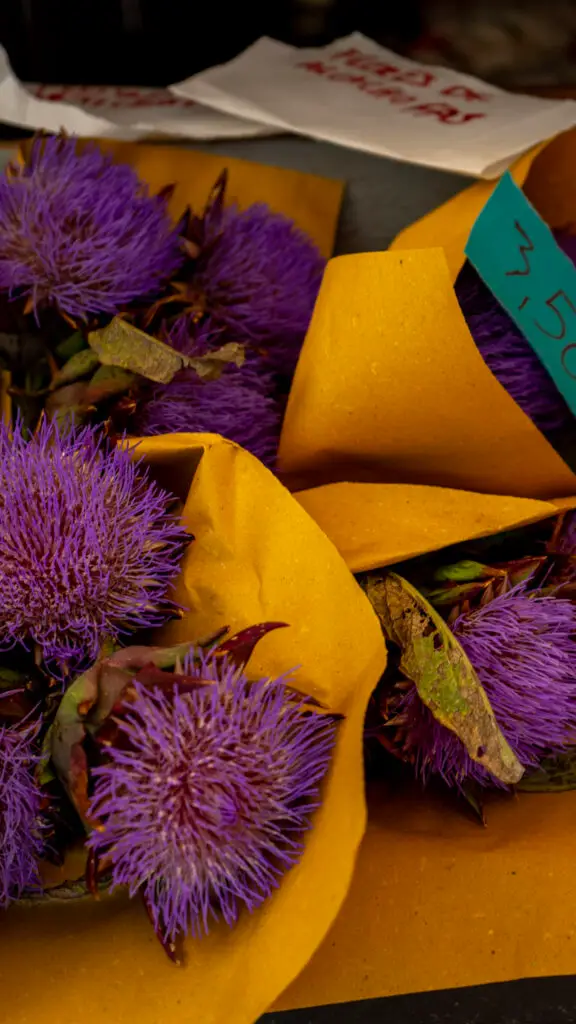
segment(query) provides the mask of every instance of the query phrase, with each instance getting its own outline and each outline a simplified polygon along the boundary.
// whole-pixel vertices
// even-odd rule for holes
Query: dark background
[[[406,0],[393,4],[378,0],[241,0],[231,3],[219,0],[46,0],[0,0],[0,40],[7,49],[16,74],[21,80],[51,83],[166,85],[184,78],[211,65],[227,61],[264,33],[292,44],[318,45],[357,29],[399,46],[418,35],[420,21],[418,0]]]

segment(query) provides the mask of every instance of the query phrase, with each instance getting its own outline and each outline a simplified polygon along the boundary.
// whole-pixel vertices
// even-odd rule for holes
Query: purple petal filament
[[[542,363],[516,324],[493,295],[470,264],[466,264],[458,278],[455,288],[457,297],[473,338],[488,367],[518,405],[543,432],[560,430],[572,422],[573,417],[571,412]],[[576,236],[556,233],[556,240],[572,261],[576,263]]]
[[[234,207],[211,213],[205,223],[205,243],[196,268],[194,282],[205,295],[208,309],[214,321],[228,328],[237,340],[250,342],[254,347],[265,349],[274,369],[289,377],[293,374],[321,282],[325,261],[310,238],[285,216],[271,212],[265,204],[254,204],[243,212]]]
[[[85,320],[89,314],[114,314],[135,299],[153,296],[179,266],[183,260],[178,234],[169,217],[165,198],[151,195],[130,166],[115,163],[92,143],[77,151],[77,139],[58,136],[34,140],[28,163],[11,169],[0,180],[0,289],[16,296],[31,298],[35,309],[52,304],[71,317]]]
[[[489,699],[500,729],[524,768],[536,767],[544,756],[576,742],[576,607],[568,600],[527,593],[523,583],[477,610],[460,616],[454,625],[454,633],[468,657]],[[448,729],[436,721],[430,710],[422,703],[414,686],[408,691],[399,708],[402,720],[401,731],[415,762],[417,772],[423,781],[438,773],[449,785],[457,785],[468,777],[483,785],[498,785],[497,780],[480,765],[470,759],[461,741]]]
[[[282,418],[282,408],[276,400],[264,392],[265,382],[261,380],[255,383],[253,374],[243,368],[230,367],[223,372],[220,378],[213,380],[201,380],[193,369],[185,369],[177,373],[169,384],[156,387],[148,400],[140,406],[135,429],[144,436],[174,432],[210,432],[219,434],[245,448],[267,466],[273,467],[277,454]]]
[[[169,496],[154,484],[125,448],[104,448],[98,431],[88,427],[75,432],[44,421],[32,440],[25,440],[18,424],[13,431],[0,427],[0,644],[4,649],[18,643],[38,643],[44,657],[64,670],[94,659],[103,640],[163,622],[171,606],[166,597],[178,571],[180,551],[187,534],[167,510]]]
[[[334,719],[303,711],[302,702],[289,700],[283,680],[250,682],[231,664],[206,658],[199,667],[189,660],[184,671],[206,684],[188,693],[148,691],[136,683],[137,697],[126,712],[121,748],[110,748],[110,762],[95,770],[96,781],[91,813],[103,821],[103,830],[93,832],[87,844],[99,854],[112,857],[113,886],[128,885],[131,896],[143,892],[157,927],[173,940],[181,933],[206,934],[212,920],[235,924],[242,906],[254,911],[277,887],[283,874],[302,857],[303,835],[320,800],[319,787],[328,770],[335,737]]]
[[[0,907],[6,907],[10,901],[19,897],[24,890],[38,884],[37,861],[42,851],[41,829],[39,824],[41,805],[41,793],[34,779],[34,769],[38,760],[32,748],[34,730],[30,728],[20,728],[0,726]]]

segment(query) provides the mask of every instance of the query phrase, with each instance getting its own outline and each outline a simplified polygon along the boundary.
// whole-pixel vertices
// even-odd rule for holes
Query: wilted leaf
[[[103,365],[119,367],[158,383],[168,384],[177,372],[189,364],[189,360],[171,347],[147,334],[121,318],[115,317],[105,328],[88,333],[88,343]]]
[[[555,758],[546,759],[537,770],[524,776],[519,785],[521,791],[538,793],[564,792],[576,789],[576,748],[559,755]]]
[[[405,580],[392,572],[382,579],[374,578],[368,580],[366,590],[386,634],[401,650],[400,671],[414,683],[421,699],[438,721],[457,735],[467,749],[469,756],[503,782],[509,784],[515,783],[522,777],[523,769],[500,730],[488,699],[466,654],[446,624],[429,603]]]
[[[213,351],[201,357],[189,357],[188,365],[195,370],[199,377],[206,380],[213,380],[218,378],[227,364],[232,364],[240,368],[245,360],[244,346],[236,342],[230,342]]]
[[[51,384],[51,390],[55,390],[63,385],[72,383],[90,375],[96,370],[99,365],[99,359],[95,352],[89,348],[85,348],[71,356],[67,361],[57,372]]]

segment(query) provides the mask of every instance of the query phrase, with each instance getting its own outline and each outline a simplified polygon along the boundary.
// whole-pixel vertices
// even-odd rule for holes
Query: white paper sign
[[[36,130],[41,129],[54,132],[64,129],[71,134],[131,140],[157,134],[196,139],[247,137],[270,134],[270,129],[261,123],[253,122],[204,106],[192,100],[176,96],[168,90],[117,87],[24,85],[14,76],[4,49],[0,48],[0,122]]]
[[[576,102],[569,100],[547,100],[509,93],[471,77],[443,68],[423,65],[397,55],[357,32],[320,49],[298,49],[263,37],[232,62],[207,70],[171,88],[177,95],[196,100],[228,114],[258,120],[267,125],[405,161],[488,178],[497,177],[520,152],[576,123]]]

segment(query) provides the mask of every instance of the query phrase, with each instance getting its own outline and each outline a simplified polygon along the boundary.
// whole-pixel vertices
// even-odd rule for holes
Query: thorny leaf
[[[177,966],[182,966],[184,962],[183,944],[184,936],[179,936],[176,941],[169,940],[164,930],[159,922],[155,920],[151,905],[146,898],[142,890],[141,895],[143,903],[155,933],[163,949],[170,960]]]
[[[555,757],[544,760],[538,769],[524,776],[519,785],[519,789],[526,792],[543,793],[564,792],[576,789],[576,748],[562,753]]]
[[[100,364],[97,354],[89,348],[85,348],[71,356],[57,372],[51,383],[51,390],[55,390],[65,384],[70,384],[94,373],[94,372]]]
[[[523,769],[500,730],[488,699],[466,654],[446,624],[429,603],[402,577],[390,572],[384,579],[373,577],[367,581],[366,591],[388,638],[401,649],[400,670],[416,687],[421,699],[439,722],[455,733],[464,745],[470,757],[503,782],[509,784],[515,783],[522,777]]]
[[[272,631],[283,628],[287,628],[288,624],[281,622],[267,622],[243,630],[219,644],[215,654],[224,655],[238,668],[243,669],[248,662],[256,646],[262,638]]]

